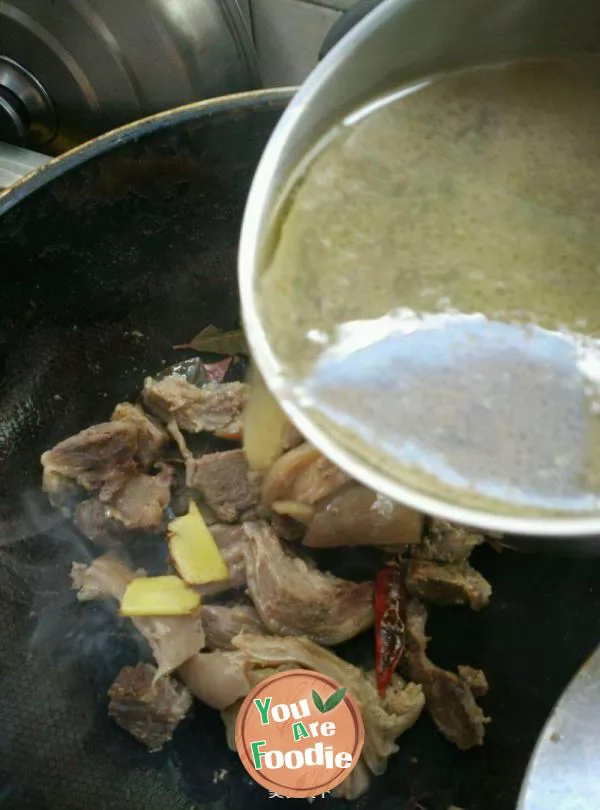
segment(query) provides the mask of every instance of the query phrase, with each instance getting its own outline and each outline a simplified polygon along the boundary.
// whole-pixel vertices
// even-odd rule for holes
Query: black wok
[[[39,454],[58,440],[109,415],[115,403],[138,392],[144,377],[181,358],[171,345],[185,342],[210,322],[224,329],[237,326],[236,246],[243,204],[258,157],[289,96],[286,92],[262,92],[196,105],[158,116],[99,139],[54,162],[0,198],[0,724],[0,807],[22,810],[98,810],[204,808],[224,810],[272,808],[275,801],[246,775],[234,754],[227,749],[219,715],[198,705],[163,752],[150,754],[108,720],[105,692],[121,666],[137,660],[139,646],[103,605],[78,605],[69,589],[68,570],[73,559],[87,560],[93,552],[63,517],[50,511],[40,490]],[[490,608],[479,615],[460,608],[432,614],[432,656],[443,665],[471,664],[486,669],[492,688],[484,709],[494,717],[485,748],[462,754],[444,740],[425,717],[401,739],[401,751],[356,806],[362,810],[445,809],[452,804],[473,810],[510,810],[514,805],[527,759],[547,713],[570,676],[595,644],[600,597],[598,561],[567,561],[485,550],[475,561],[496,590]],[[344,653],[354,662],[370,663],[370,634],[346,646]],[[326,797],[315,801],[317,807],[345,806]]]

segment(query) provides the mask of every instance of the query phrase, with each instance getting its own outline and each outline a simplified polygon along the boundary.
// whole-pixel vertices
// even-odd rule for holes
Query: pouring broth
[[[586,514],[600,512],[600,60],[587,58],[490,67],[439,77],[386,95],[348,117],[322,140],[310,160],[298,170],[274,227],[257,291],[265,332],[285,380],[282,397],[290,396],[337,440],[402,483],[456,503],[512,513]]]

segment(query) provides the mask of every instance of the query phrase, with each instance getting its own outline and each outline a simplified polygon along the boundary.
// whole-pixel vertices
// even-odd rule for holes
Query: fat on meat
[[[421,513],[402,505],[355,482],[351,482],[317,504],[303,542],[308,547],[326,548],[341,546],[379,546],[400,547],[418,544],[421,538],[423,519]]]
[[[262,489],[262,501],[267,507],[278,501],[289,501],[312,505],[335,492],[350,481],[350,477],[322,455],[308,443],[303,443],[278,458],[264,477]]]
[[[199,652],[192,656],[180,666],[178,673],[189,690],[195,697],[210,707],[222,711],[250,692],[251,687],[249,676],[251,665],[246,655],[238,650],[226,651]]]

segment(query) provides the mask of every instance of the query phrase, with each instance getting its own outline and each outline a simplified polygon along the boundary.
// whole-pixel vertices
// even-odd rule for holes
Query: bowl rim
[[[297,402],[283,397],[283,384],[279,367],[264,330],[259,313],[256,290],[264,235],[272,221],[274,207],[279,201],[278,195],[291,174],[281,176],[288,144],[292,138],[297,122],[328,79],[343,66],[354,49],[370,37],[393,16],[397,7],[405,6],[411,0],[387,0],[372,11],[336,44],[305,81],[278,122],[261,157],[251,185],[244,212],[238,252],[238,281],[242,321],[253,358],[267,386],[289,418],[311,444],[349,475],[364,485],[394,500],[427,514],[458,523],[500,533],[553,538],[581,537],[600,534],[600,515],[518,515],[459,505],[397,481],[357,454],[336,441],[299,407]]]

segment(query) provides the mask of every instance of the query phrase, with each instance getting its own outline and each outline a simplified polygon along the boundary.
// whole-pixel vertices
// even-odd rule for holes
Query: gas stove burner
[[[56,117],[52,103],[48,95],[36,78],[15,61],[5,56],[0,56],[0,141],[16,146],[40,146],[50,141],[56,132]]]

